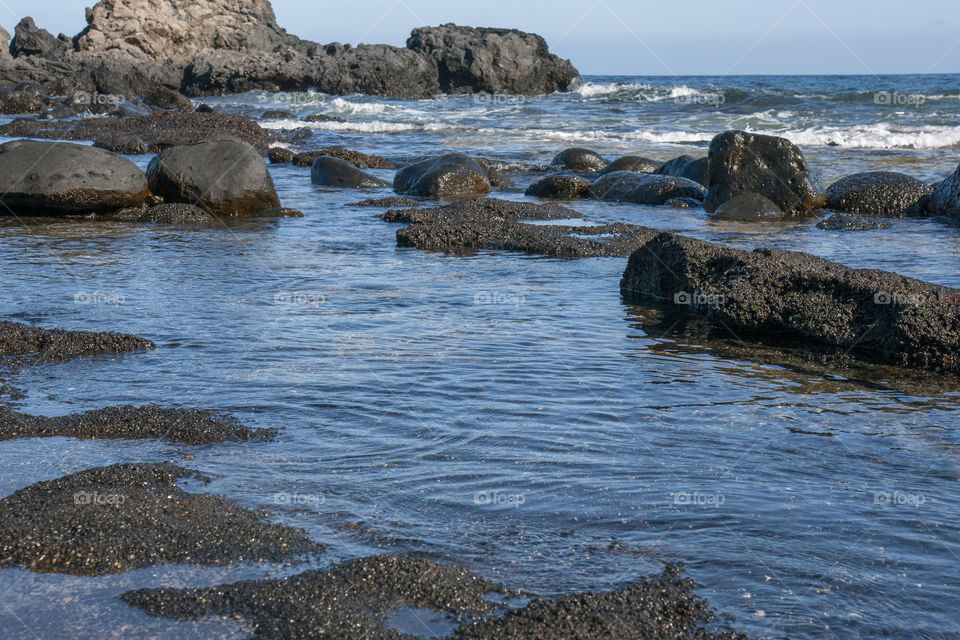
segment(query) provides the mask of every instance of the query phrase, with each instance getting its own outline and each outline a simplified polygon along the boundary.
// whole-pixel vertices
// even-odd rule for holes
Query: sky
[[[273,0],[279,24],[298,36],[322,42],[403,44],[413,27],[453,22],[472,26],[511,27],[542,34],[553,52],[570,59],[586,75],[857,74],[922,73],[960,73],[960,1],[947,0],[486,0],[477,3],[452,0],[352,0],[345,2]],[[84,10],[93,0],[0,0],[0,23],[10,32],[22,16],[31,15],[40,26],[56,33],[75,34],[85,26]]]

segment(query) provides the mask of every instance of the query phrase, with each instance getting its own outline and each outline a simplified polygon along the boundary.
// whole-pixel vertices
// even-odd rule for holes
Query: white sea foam
[[[585,98],[590,98],[614,94],[631,91],[641,91],[653,88],[649,85],[641,84],[629,84],[616,82],[612,83],[600,83],[586,82],[580,86],[576,93]]]
[[[842,127],[817,127],[809,129],[794,131],[787,130],[776,134],[788,138],[797,145],[822,146],[830,145],[848,148],[881,149],[919,149],[928,150],[954,148],[960,145],[960,126],[925,126],[897,129],[887,123]]]

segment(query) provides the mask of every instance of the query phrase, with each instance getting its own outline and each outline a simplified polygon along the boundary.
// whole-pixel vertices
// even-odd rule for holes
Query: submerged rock
[[[666,233],[657,236],[631,256],[620,286],[626,295],[646,295],[666,300],[676,300],[710,322],[742,336],[784,340],[801,346],[816,343],[843,348],[870,360],[905,366],[954,372],[960,371],[960,291],[880,271],[855,269],[803,253],[765,249],[748,252]]]
[[[712,213],[729,200],[740,194],[755,193],[769,198],[787,215],[805,215],[826,205],[818,180],[811,174],[801,151],[787,139],[777,137],[747,133],[742,131],[729,131],[716,136],[711,143],[709,155],[709,187],[704,205],[706,211]]]
[[[844,213],[836,213],[827,219],[819,222],[816,226],[821,229],[835,231],[860,231],[891,228],[891,223],[873,219],[864,218],[856,215]]]
[[[931,187],[916,179],[900,173],[882,171],[863,173],[847,176],[832,184],[826,191],[827,208],[842,213],[851,213],[869,216],[892,217],[903,217],[904,213],[932,191]]]
[[[311,172],[311,180],[314,184],[327,186],[361,188],[377,188],[390,186],[387,182],[363,172],[344,160],[328,156],[320,156],[314,161]]]
[[[216,216],[251,215],[281,205],[266,164],[254,148],[239,139],[219,138],[196,144],[166,148],[149,163],[147,174],[151,191],[160,196],[167,202],[181,202],[196,205]]]
[[[85,440],[120,439],[158,439],[173,442],[195,445],[233,441],[240,442],[273,438],[277,434],[274,430],[254,429],[244,426],[231,416],[207,410],[156,407],[152,406],[136,407],[130,406],[112,407],[59,417],[37,416],[19,413],[0,404],[0,441],[25,438],[68,437]]]
[[[362,207],[385,208],[418,207],[424,202],[394,196],[390,197],[377,199],[366,199],[346,206]]]
[[[630,171],[647,174],[655,173],[661,168],[662,163],[644,157],[632,156],[625,156],[613,161],[605,166],[600,172],[601,175],[617,171]]]
[[[215,218],[210,214],[196,205],[181,203],[167,203],[149,207],[123,210],[110,217],[110,219],[138,222],[152,222],[161,224],[182,225],[203,224],[215,222]]]
[[[709,162],[707,157],[698,158],[688,155],[682,155],[665,163],[654,172],[658,174],[685,178],[693,181],[705,186],[709,186]]]
[[[148,197],[147,181],[142,171],[130,160],[103,150],[83,145],[25,140],[17,140],[0,145],[0,200],[4,204],[1,214],[34,215],[61,215],[83,213],[109,212],[142,204]]]
[[[753,193],[743,193],[732,198],[719,207],[714,214],[714,218],[733,221],[745,221],[749,222],[760,221],[773,221],[781,219],[785,216],[776,203],[761,195]]]
[[[484,168],[472,158],[464,154],[454,153],[427,159],[400,169],[395,176],[393,188],[399,194],[439,199],[452,199],[484,196],[492,190],[492,186]]]
[[[215,495],[189,493],[177,487],[176,481],[188,478],[209,483],[207,476],[169,464],[120,464],[83,471],[53,480],[36,483],[0,500],[0,567],[21,567],[38,572],[97,576],[165,564],[223,565],[244,562],[283,562],[320,549],[302,531],[265,521],[263,514],[242,507]]]
[[[339,147],[327,147],[320,149],[298,153],[293,156],[292,163],[298,166],[312,167],[314,162],[318,157],[327,156],[343,160],[358,168],[365,169],[396,169],[395,165],[382,157]]]
[[[59,329],[50,329],[14,322],[0,321],[0,355],[39,360],[69,360],[77,357],[124,353],[130,351],[155,349],[155,343],[134,335],[108,332],[71,331]]]
[[[930,215],[939,216],[955,219],[960,219],[960,165],[957,170],[948,178],[935,186],[924,206],[925,211]]]
[[[608,163],[598,154],[592,150],[579,148],[571,148],[563,151],[556,155],[549,165],[553,167],[562,167],[573,171],[590,172],[597,172],[602,170]]]
[[[649,205],[662,205],[671,200],[686,198],[702,201],[705,191],[702,185],[686,179],[677,177],[638,173],[630,171],[617,171],[603,175],[590,185],[589,193],[597,199],[613,202],[625,202]]]
[[[590,186],[589,182],[577,176],[560,174],[554,174],[543,178],[528,187],[525,191],[525,195],[543,198],[558,199],[574,199],[587,196]]]

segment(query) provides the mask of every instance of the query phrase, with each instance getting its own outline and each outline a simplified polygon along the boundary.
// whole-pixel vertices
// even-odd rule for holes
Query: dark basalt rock
[[[670,206],[683,209],[698,208],[702,207],[702,201],[692,198],[672,198],[663,203],[666,206]]]
[[[240,442],[271,439],[277,434],[274,430],[252,429],[242,425],[233,417],[209,410],[166,408],[150,406],[138,407],[128,406],[104,408],[83,413],[57,417],[36,416],[16,412],[0,403],[0,441],[25,438],[68,437],[84,440],[127,439],[158,439],[170,442],[198,445],[231,441]]]
[[[827,208],[842,213],[851,213],[869,216],[892,217],[903,217],[906,212],[932,191],[931,187],[918,180],[900,173],[882,171],[862,173],[844,177],[829,187],[826,192]]]
[[[261,119],[287,119],[291,120],[298,119],[296,115],[289,111],[279,110],[268,110],[261,115]]]
[[[185,478],[209,482],[206,476],[169,464],[122,464],[92,469],[32,485],[0,500],[0,567],[22,567],[38,572],[97,576],[170,563],[212,565],[267,561],[282,562],[319,550],[302,531],[265,521],[262,513],[245,509],[217,496],[184,492],[175,482]]]
[[[625,156],[613,161],[600,170],[601,175],[617,171],[630,171],[647,174],[656,173],[662,167],[662,163],[644,157],[634,156]]]
[[[630,171],[618,171],[605,174],[592,183],[589,188],[589,193],[597,199],[614,202],[626,202],[649,205],[662,205],[671,200],[683,198],[690,198],[699,201],[704,197],[705,189],[699,184],[683,178],[650,174],[643,174]]]
[[[494,94],[543,94],[576,89],[581,80],[580,75],[568,60],[562,60],[549,52],[546,42],[540,36],[510,29],[474,28],[446,24],[441,26],[414,29],[407,43],[407,47],[433,61],[438,74],[439,88],[446,93],[484,92]]]
[[[528,224],[529,220],[559,220],[581,217],[576,211],[554,204],[535,204],[487,198],[457,202],[443,207],[399,211],[391,210],[382,216],[387,222],[408,222],[410,226],[397,230],[397,244],[427,250],[448,251],[457,254],[467,254],[481,250],[507,250],[559,258],[575,258],[609,256],[626,256],[658,233],[650,228],[621,223],[591,226]]]
[[[553,167],[561,167],[575,171],[588,172],[599,172],[608,164],[601,156],[592,150],[579,148],[571,148],[563,151],[556,155],[549,165]]]
[[[803,253],[765,249],[748,252],[666,233],[659,235],[631,256],[620,286],[625,295],[645,295],[668,301],[682,295],[690,310],[714,324],[742,337],[756,337],[764,340],[774,337],[800,346],[818,344],[846,349],[866,359],[895,365],[953,372],[960,370],[960,291],[904,277],[884,271],[855,269]]]
[[[361,188],[372,188],[389,187],[388,183],[375,177],[365,173],[344,160],[328,156],[320,156],[314,161],[311,172],[311,180],[314,184],[326,186]]]
[[[66,53],[69,47],[66,43],[59,40],[46,30],[38,28],[31,17],[25,17],[15,28],[15,34],[10,44],[10,54],[15,58],[23,56],[39,56],[44,58],[56,60]]]
[[[924,202],[923,210],[926,214],[934,216],[941,216],[954,219],[960,219],[960,165],[957,170],[948,178],[935,186],[928,200]]]
[[[214,215],[220,216],[251,215],[281,205],[265,161],[253,147],[240,140],[229,138],[216,138],[199,144],[166,148],[148,165],[147,176],[151,191],[168,202],[178,202],[194,204]]]
[[[78,115],[74,109],[66,105],[61,105],[59,106],[48,110],[37,116],[41,119],[50,120],[62,120],[76,117]]]
[[[6,125],[0,126],[0,136],[19,137],[89,140],[107,145],[126,145],[132,140],[142,141],[153,153],[168,147],[201,142],[215,136],[228,135],[243,140],[265,155],[271,143],[276,142],[277,138],[263,129],[253,119],[243,116],[195,112],[161,111],[147,115],[116,118],[88,118],[72,121],[42,121],[30,119],[18,119]]]
[[[189,98],[184,96],[178,92],[166,87],[161,86],[146,94],[142,99],[143,103],[160,109],[189,112],[193,111],[193,105]]]
[[[114,153],[129,155],[144,155],[149,153],[148,146],[142,141],[136,138],[132,138],[125,140],[103,141],[96,142],[91,146],[98,148]]]
[[[215,222],[215,218],[206,211],[195,205],[182,203],[166,203],[150,207],[146,207],[123,210],[113,215],[109,219],[138,222],[151,222],[160,224],[183,225],[209,224]]]
[[[362,207],[385,208],[417,207],[423,204],[423,202],[394,196],[380,199],[366,199],[360,202],[352,203],[346,206]]]
[[[271,147],[268,152],[268,157],[271,163],[278,164],[291,164],[294,160],[295,154],[292,150],[282,147]]]
[[[698,158],[688,155],[682,155],[665,163],[654,172],[658,174],[685,178],[693,181],[705,186],[709,186],[709,163],[707,157]]]
[[[40,114],[53,104],[53,99],[44,95],[37,84],[28,82],[23,82],[10,89],[0,89],[0,113],[7,114]]]
[[[811,174],[801,151],[787,139],[771,136],[752,134],[741,131],[729,131],[716,136],[711,143],[709,155],[709,188],[704,205],[707,212],[713,213],[723,204],[734,197],[744,193],[755,193],[770,198],[785,214],[800,216],[821,208],[826,204],[818,180]]]
[[[724,220],[753,222],[758,221],[773,221],[782,219],[785,215],[775,203],[762,195],[751,193],[744,193],[736,196],[726,202],[716,210],[713,217]]]
[[[310,114],[302,118],[303,121],[308,122],[346,122],[346,120],[340,117],[334,116],[330,116],[325,114],[319,113]]]
[[[543,198],[562,199],[574,199],[588,196],[590,183],[581,177],[559,174],[544,177],[526,189],[525,195]]]
[[[860,231],[891,228],[891,223],[873,219],[864,218],[856,215],[844,213],[836,213],[827,219],[820,221],[817,225],[818,228],[832,231]]]
[[[103,150],[81,145],[27,140],[17,140],[0,145],[0,200],[3,204],[0,215],[60,215],[82,213],[109,212],[143,203],[148,197],[147,182],[143,172],[130,160]]]
[[[30,360],[55,360],[64,361],[79,357],[109,354],[118,354],[130,351],[155,349],[154,343],[134,335],[106,332],[72,331],[45,328],[6,321],[0,321],[0,355]]]
[[[294,165],[312,167],[314,162],[318,157],[327,156],[341,159],[358,168],[365,169],[396,169],[395,165],[384,158],[338,147],[326,147],[321,149],[298,153],[293,156],[292,161]]]
[[[454,153],[427,159],[400,169],[395,176],[393,188],[399,194],[439,199],[452,199],[484,196],[492,190],[492,186],[485,170],[478,162],[464,154]]]

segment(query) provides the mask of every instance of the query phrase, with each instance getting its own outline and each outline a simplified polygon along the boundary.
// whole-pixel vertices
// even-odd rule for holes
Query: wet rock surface
[[[490,192],[492,188],[487,172],[481,164],[465,154],[454,153],[427,159],[400,169],[395,176],[393,187],[398,194],[438,199],[451,199],[483,196]]]
[[[776,203],[761,195],[752,193],[743,193],[732,198],[719,207],[714,214],[715,218],[724,220],[749,222],[772,221],[781,219],[785,216]]]
[[[625,156],[613,161],[604,167],[600,172],[602,174],[618,171],[633,171],[639,173],[655,173],[662,167],[662,163],[644,157],[634,156]]]
[[[208,410],[134,406],[111,407],[71,415],[55,417],[36,416],[16,412],[0,403],[0,440],[61,436],[87,440],[118,439],[156,439],[193,445],[232,441],[263,440],[273,438],[276,434],[274,430],[254,429],[241,425],[234,417]]]
[[[553,167],[562,167],[573,171],[588,172],[599,172],[607,166],[607,162],[597,153],[589,149],[577,148],[571,148],[558,153],[553,159],[549,165]]]
[[[143,172],[130,160],[104,150],[82,145],[28,140],[16,140],[0,145],[0,199],[3,205],[0,215],[57,215],[81,213],[109,212],[143,203],[148,197],[147,182]]]
[[[180,203],[169,203],[151,207],[135,208],[121,211],[108,218],[116,220],[138,222],[152,222],[160,224],[182,225],[199,224],[208,224],[216,221],[213,216],[196,205]]]
[[[675,199],[689,198],[698,201],[702,201],[705,193],[703,186],[693,181],[678,177],[638,173],[631,171],[617,171],[603,175],[590,185],[589,194],[593,197],[601,200],[613,202],[625,202],[657,206]]]
[[[152,615],[191,621],[206,616],[241,616],[254,622],[254,637],[267,639],[340,637],[397,640],[412,637],[389,628],[386,618],[390,612],[407,607],[426,609],[444,614],[460,625],[450,637],[465,640],[562,640],[665,639],[740,640],[748,637],[730,630],[706,631],[714,616],[707,604],[694,595],[695,582],[682,577],[677,567],[669,567],[660,576],[605,593],[581,593],[555,599],[536,599],[520,609],[507,610],[484,596],[510,596],[510,592],[466,570],[413,557],[381,555],[340,564],[327,572],[313,571],[279,580],[248,581],[201,590],[145,589],[125,593],[120,598]]]
[[[140,116],[89,118],[72,121],[52,121],[21,118],[0,127],[0,135],[15,137],[48,138],[74,140],[88,140],[107,145],[112,150],[124,152],[125,145],[138,142],[153,153],[172,146],[195,143],[220,135],[229,135],[251,144],[261,153],[265,155],[271,143],[278,139],[262,128],[252,119],[245,116],[193,112],[163,111]]]
[[[574,199],[588,196],[590,183],[582,178],[572,175],[555,174],[547,176],[536,182],[526,189],[525,195],[543,198],[562,199]]]
[[[709,186],[709,163],[707,157],[698,158],[688,155],[682,155],[665,163],[654,172],[660,175],[666,175],[685,178],[693,181],[705,186]]]
[[[389,184],[358,169],[348,162],[340,159],[328,156],[320,156],[315,159],[311,171],[311,180],[313,184],[326,186],[356,188],[375,188],[388,187]]]
[[[249,510],[217,496],[185,492],[175,484],[183,478],[209,482],[206,476],[177,466],[162,464],[121,464],[87,470],[53,480],[36,483],[0,500],[0,567],[23,567],[37,572],[100,575],[163,564],[189,564],[216,565],[260,561],[283,562],[320,549],[301,531],[265,521],[263,513]]]
[[[881,271],[854,269],[804,253],[765,249],[748,252],[666,233],[658,235],[631,256],[621,282],[621,290],[627,297],[636,295],[683,302],[689,309],[737,335],[762,338],[774,337],[800,345],[816,343],[844,348],[867,359],[896,365],[951,372],[960,371],[960,291]]]
[[[824,220],[818,222],[817,227],[821,229],[832,231],[861,231],[891,228],[891,223],[880,220],[864,218],[856,215],[844,213],[837,213]]]
[[[0,354],[31,360],[51,360],[66,361],[77,357],[124,353],[130,351],[155,349],[154,343],[134,335],[106,332],[70,331],[59,329],[50,329],[8,321],[0,321]]]
[[[394,196],[390,197],[377,199],[366,199],[346,206],[380,208],[390,208],[413,207],[421,206],[425,202],[399,197]]]
[[[941,216],[954,219],[960,219],[960,165],[957,170],[945,180],[935,186],[929,198],[923,205],[924,211],[934,216]]]
[[[622,223],[588,226],[529,224],[525,220],[561,220],[581,217],[578,213],[561,206],[520,203],[489,198],[455,203],[444,207],[388,212],[382,217],[389,222],[406,222],[410,225],[397,231],[397,245],[465,254],[479,250],[508,250],[559,258],[574,258],[608,256],[626,256],[658,233],[654,229]]]
[[[326,147],[321,149],[297,153],[293,155],[290,161],[297,166],[305,166],[310,167],[318,157],[325,156],[336,158],[343,160],[358,168],[365,169],[396,169],[395,165],[386,159],[379,156],[367,154],[352,150],[335,147]]]
[[[882,171],[862,173],[844,177],[833,184],[826,190],[827,208],[838,212],[857,214],[862,216],[903,217],[906,212],[932,191],[931,187],[916,179],[900,173]]]
[[[810,171],[801,150],[784,138],[746,133],[742,131],[729,131],[716,136],[711,142],[709,156],[709,186],[704,204],[706,211],[712,213],[729,200],[738,195],[746,193],[754,193],[770,198],[785,214],[797,216],[805,215],[824,206],[826,202],[818,181]]]
[[[240,140],[229,138],[216,138],[201,143],[164,149],[149,164],[147,174],[150,190],[166,201],[194,204],[215,216],[252,215],[281,205],[265,161],[252,146]]]

